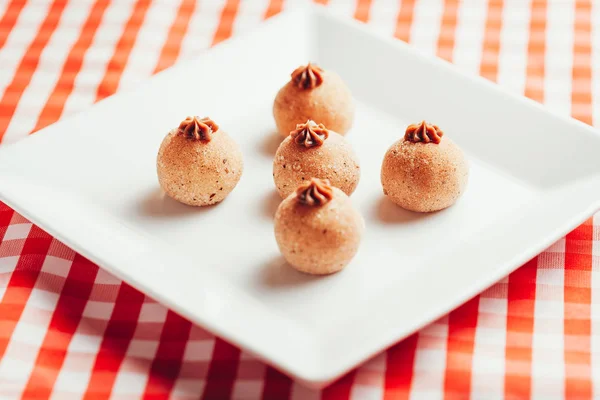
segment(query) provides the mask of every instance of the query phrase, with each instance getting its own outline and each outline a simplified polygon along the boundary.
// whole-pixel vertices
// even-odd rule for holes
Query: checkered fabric
[[[517,399],[600,398],[600,216],[591,219],[506,278],[451,313],[379,355],[322,391],[309,390],[185,319],[108,274],[5,206],[0,204],[0,398],[112,399],[197,399],[440,399]],[[88,108],[95,102],[249,28],[291,5],[289,0],[0,0],[0,141],[11,143],[64,117]],[[421,51],[448,59],[465,72],[482,75],[510,90],[544,103],[553,112],[571,115],[587,123],[600,122],[600,2],[578,0],[321,0],[334,12],[366,22],[374,29],[412,44]]]

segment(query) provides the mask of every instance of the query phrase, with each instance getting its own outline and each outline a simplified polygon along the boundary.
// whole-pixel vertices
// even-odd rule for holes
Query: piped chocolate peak
[[[289,133],[296,144],[309,148],[323,145],[324,141],[329,137],[329,132],[323,124],[318,124],[311,120],[308,120],[305,124],[296,124],[296,129]]]
[[[330,201],[333,197],[333,189],[330,184],[329,180],[325,179],[312,178],[308,181],[299,186],[296,190],[297,201],[302,204],[309,206],[321,206]]]
[[[179,124],[179,132],[189,139],[209,142],[212,139],[212,135],[218,131],[219,127],[214,121],[207,117],[203,118],[199,118],[198,116],[188,117]]]
[[[319,67],[313,64],[309,63],[305,66],[301,66],[294,70],[291,75],[293,83],[300,89],[305,89],[303,90],[312,89],[317,87],[323,83],[323,70]]]
[[[443,131],[436,125],[428,124],[425,120],[420,123],[414,124],[409,125],[406,130],[404,138],[405,140],[410,141],[414,143],[420,142],[425,143],[430,143],[439,144],[441,140],[443,135]]]

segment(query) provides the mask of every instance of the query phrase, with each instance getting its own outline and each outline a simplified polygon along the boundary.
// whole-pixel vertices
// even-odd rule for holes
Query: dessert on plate
[[[322,123],[330,129],[343,135],[351,128],[354,117],[354,102],[350,91],[339,75],[332,71],[324,70],[313,64],[309,63],[299,67],[292,72],[290,81],[280,89],[274,101],[273,112],[278,130],[282,136],[287,136],[290,131],[294,130],[297,124],[302,123],[309,119]]]
[[[333,131],[326,128],[324,124],[319,124],[309,119],[304,123],[298,124],[285,140],[281,143],[276,153],[273,164],[273,177],[277,190],[281,197],[285,198],[301,184],[311,178],[329,179],[332,185],[349,195],[354,191],[358,184],[360,176],[360,168],[357,157],[348,141],[344,137]]]
[[[330,274],[341,270],[351,261],[358,249],[364,227],[364,222],[360,214],[352,205],[349,197],[342,191],[334,187],[326,180],[312,178],[301,185],[281,203],[276,213],[274,230],[277,243],[282,254],[288,263],[301,272],[318,275]]]
[[[219,203],[234,189],[240,179],[243,169],[243,163],[242,154],[236,142],[211,119],[194,116],[186,118],[178,127],[169,132],[161,144],[157,158],[157,172],[160,185],[167,195],[180,202],[194,206],[205,206]]]
[[[384,156],[381,172],[381,181],[384,193],[391,201],[408,210],[420,212],[431,212],[440,210],[448,207],[455,203],[464,192],[467,184],[469,173],[469,164],[462,150],[444,134],[438,126],[423,122],[407,126],[404,137],[392,145]]]

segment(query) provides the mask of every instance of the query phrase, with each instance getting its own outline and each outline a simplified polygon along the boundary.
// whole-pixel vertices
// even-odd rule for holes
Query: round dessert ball
[[[357,210],[353,207],[349,198],[344,192],[330,185],[329,181],[313,178],[300,186],[281,203],[276,212],[274,228],[276,240],[280,250],[287,262],[299,271],[310,274],[321,275],[330,274],[341,270],[351,261],[358,249],[364,227],[364,222]]]
[[[301,184],[313,178],[329,179],[332,185],[338,188],[350,196],[356,188],[360,178],[360,168],[357,157],[351,146],[344,137],[331,130],[326,129],[323,124],[317,124],[311,120],[303,124],[299,124],[280,145],[276,153],[273,164],[273,177],[277,190],[281,197],[285,198]]]
[[[443,132],[436,126],[423,122],[411,125],[407,128],[404,138],[393,144],[385,155],[381,171],[381,178],[384,194],[390,198],[396,204],[408,210],[419,212],[431,212],[441,210],[454,204],[466,189],[469,173],[469,164],[461,149],[447,137],[443,136]]]
[[[161,144],[157,159],[157,172],[160,185],[167,195],[184,204],[195,206],[205,206],[219,203],[234,189],[240,179],[243,169],[243,163],[242,154],[236,142],[214,122],[210,118],[187,117],[177,128],[170,131]]]
[[[322,123],[330,129],[343,135],[351,128],[354,117],[354,102],[350,91],[339,75],[331,71],[325,71],[313,64],[298,67],[291,75],[291,80],[279,90],[274,102],[273,112],[278,130],[282,136],[287,136],[299,124],[311,119]]]

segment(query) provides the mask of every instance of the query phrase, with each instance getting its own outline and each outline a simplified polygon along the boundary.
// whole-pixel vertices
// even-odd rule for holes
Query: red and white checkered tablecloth
[[[204,399],[437,399],[517,399],[600,398],[600,216],[591,219],[506,278],[456,310],[369,361],[323,391],[311,391],[193,324],[103,271],[5,206],[0,204],[0,398],[113,399],[149,398]],[[251,28],[290,5],[294,0],[0,0],[0,141],[11,143],[126,87],[229,37]],[[498,82],[512,91],[545,103],[552,112],[569,114],[588,123],[600,123],[600,2],[579,0],[321,0],[335,12],[367,22],[372,28],[409,42],[422,51],[451,60],[460,69]]]

